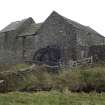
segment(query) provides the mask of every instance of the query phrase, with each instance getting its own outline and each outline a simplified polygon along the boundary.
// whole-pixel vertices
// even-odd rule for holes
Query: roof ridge
[[[61,15],[55,11],[53,11],[52,14],[56,14],[60,16],[64,19],[70,24],[71,24],[78,29],[83,30],[89,32],[96,33],[94,34],[99,34],[101,37],[102,35],[98,33],[98,32],[91,28],[91,27],[84,25],[81,24],[76,21],[70,19],[66,17]],[[89,28],[91,29],[88,29]]]

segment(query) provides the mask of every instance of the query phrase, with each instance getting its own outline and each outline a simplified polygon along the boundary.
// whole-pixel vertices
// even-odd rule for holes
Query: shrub
[[[66,87],[68,87],[69,90],[77,92],[83,91],[88,92],[93,91],[102,92],[100,91],[105,91],[105,67],[91,67],[93,68],[83,69],[79,69],[81,68],[74,70],[76,69],[72,70],[68,70],[64,71],[59,74],[58,79],[57,85],[60,85],[58,86],[63,88],[62,89]]]
[[[67,89],[74,92],[82,92],[82,91],[86,92],[95,91],[100,92],[104,91],[105,93],[105,66],[94,66],[86,68],[80,68],[64,70],[60,70],[60,72],[58,73],[52,73],[52,69],[49,68],[44,66],[36,66],[33,68],[29,68],[22,71],[18,71],[12,72],[11,71],[6,73],[5,72],[0,74],[0,79],[2,79],[6,81],[8,85],[7,86],[8,90],[21,90],[25,91],[46,90],[58,90],[62,91],[66,89],[67,91]]]

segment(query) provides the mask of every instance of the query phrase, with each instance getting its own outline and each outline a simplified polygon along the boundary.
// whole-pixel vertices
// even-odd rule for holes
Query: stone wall
[[[34,39],[36,37],[32,36],[28,36],[30,37],[26,37],[24,43],[24,59],[28,59],[26,60],[30,59],[33,59],[33,56],[35,52],[35,48]]]
[[[60,49],[61,57],[61,61],[63,61],[63,63],[67,65],[67,63],[68,65],[70,60],[75,60],[80,59],[84,57],[88,57],[89,47],[93,45],[101,45],[105,43],[105,38],[97,34],[80,29],[74,26],[73,23],[61,16],[55,12],[53,12],[45,21],[41,26],[39,30],[38,31],[36,36],[29,36],[24,38],[24,42],[22,37],[18,37],[18,38],[15,36],[19,35],[19,34],[30,26],[30,24],[34,23],[33,19],[32,18],[26,19],[28,20],[23,21],[19,28],[15,31],[11,31],[3,33],[0,36],[0,64],[5,63],[19,63],[24,62],[25,59],[33,59],[33,57],[37,51],[43,48],[51,47],[55,47]]]
[[[78,45],[77,43],[77,48],[76,49],[78,53],[77,54],[77,59],[80,59],[84,57],[89,57],[90,55],[89,54],[89,50],[90,46],[99,45],[104,45],[105,43],[105,38],[102,36],[101,35],[90,32],[84,30],[76,29],[77,41]]]
[[[33,22],[34,24],[34,20],[32,18],[28,18],[28,19],[23,20],[19,23],[19,27],[16,28],[16,30],[12,30],[7,32],[1,33],[0,34],[0,64],[13,64],[20,63],[24,62],[24,57],[25,57],[29,57],[33,55],[32,54],[34,47],[33,49],[34,44],[34,40],[33,37],[27,37],[24,42],[24,47],[23,44],[23,39],[21,38],[17,38],[17,36],[30,26]],[[24,56],[23,55],[23,50],[24,52]]]
[[[66,63],[68,63],[68,59],[69,61],[72,57],[75,51],[74,50],[76,46],[76,36],[75,32],[74,27],[70,24],[64,19],[60,16],[55,13],[51,14],[53,15],[50,15],[41,27],[41,29],[39,31],[37,36],[35,36],[35,52],[40,49],[42,48],[46,48],[48,46],[57,46],[61,49],[61,53],[63,61]]]
[[[0,38],[0,64],[11,64],[20,63],[18,62],[22,61],[20,54],[21,53],[17,53],[22,51],[19,49],[21,46],[18,45],[21,43],[17,43],[16,34],[16,32],[12,31],[4,33],[3,33]],[[19,50],[16,49],[18,48]]]

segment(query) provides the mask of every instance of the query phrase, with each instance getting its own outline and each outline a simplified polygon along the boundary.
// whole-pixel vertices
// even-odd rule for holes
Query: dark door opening
[[[57,65],[59,65],[60,60],[61,56],[60,49],[58,48],[45,47],[47,48],[43,48],[37,51],[34,56],[33,59],[35,62],[38,62],[43,64],[47,64],[52,66]]]

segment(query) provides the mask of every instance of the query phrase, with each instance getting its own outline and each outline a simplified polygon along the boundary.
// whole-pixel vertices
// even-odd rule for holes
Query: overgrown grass
[[[59,70],[59,73],[55,74],[57,73],[47,72],[51,70],[50,69],[46,67],[42,66],[35,66],[35,67],[31,69],[27,69],[22,71],[10,72],[0,74],[0,79],[2,79],[6,81],[7,85],[7,91],[13,91],[17,90],[22,91],[28,91],[45,90],[57,90],[62,91],[66,89],[73,92],[83,92],[81,91],[88,92],[94,91],[99,92],[105,92],[105,66],[103,65],[97,65],[99,66],[81,67],[82,68],[69,69]],[[20,69],[20,66],[19,67]]]
[[[85,68],[87,67],[83,68],[78,68],[71,70],[65,70],[61,71],[56,80],[56,84],[59,86],[60,86],[61,89],[67,88],[71,91],[78,92],[83,92],[81,91],[88,92],[95,91],[100,92],[104,91],[105,93],[105,66],[99,65],[97,66],[89,67]]]
[[[14,92],[2,94],[0,94],[0,105],[105,105],[105,93],[102,92],[105,92],[105,66],[103,65],[97,65],[93,66],[83,67],[72,69],[68,69],[60,70],[59,73],[56,74],[51,72],[48,72],[50,69],[43,66],[35,66],[34,68],[30,69],[26,69],[26,71],[22,70],[19,69],[22,68],[26,68],[30,66],[28,65],[19,65],[15,66],[16,70],[15,72],[11,71],[6,73],[4,71],[4,74],[0,75],[0,79],[2,79],[6,80],[7,84],[7,90],[11,90],[16,91],[16,90],[27,91],[31,91],[31,93],[21,92]],[[32,93],[31,89],[32,90],[40,90],[41,92]],[[42,90],[49,90],[50,88],[50,91],[45,92]],[[83,92],[89,92],[88,94]],[[97,93],[97,92],[101,92],[102,93]]]
[[[18,71],[20,69],[29,67],[31,65],[25,64],[16,64],[12,65],[8,64],[4,64],[0,65],[0,72],[9,71]]]
[[[37,86],[39,86],[43,88],[43,86],[45,86],[49,88],[49,87],[54,90],[58,90],[62,91],[66,88],[68,88],[68,90],[75,92],[83,92],[81,91],[88,92],[94,91],[99,92],[105,92],[105,66],[100,65],[96,66],[85,68],[78,68],[74,69],[60,70],[61,71],[57,74],[54,74],[46,72],[44,67],[40,68],[40,67],[35,70],[30,78],[32,81],[33,79],[33,84],[36,85],[34,84],[38,85],[35,87],[37,88]],[[34,78],[35,78],[35,82],[34,83]]]
[[[23,93],[17,92],[5,94],[0,94],[0,105],[105,105],[105,94],[103,93],[99,94],[95,93],[88,93],[90,94],[82,93],[72,93],[68,91],[61,93],[62,92],[52,91],[50,92],[45,92],[29,93]]]

